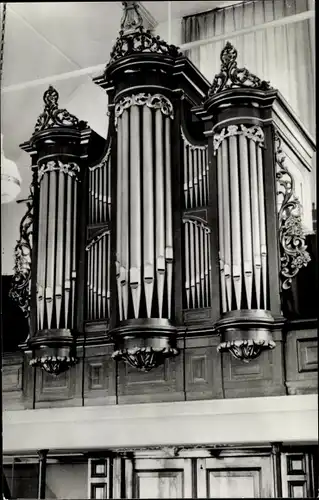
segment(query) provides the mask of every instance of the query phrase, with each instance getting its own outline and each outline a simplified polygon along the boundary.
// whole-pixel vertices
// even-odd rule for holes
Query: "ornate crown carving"
[[[168,44],[158,36],[153,36],[150,30],[144,30],[142,17],[138,9],[138,2],[132,1],[123,1],[124,12],[121,23],[121,30],[110,55],[110,60],[105,68],[107,68],[116,61],[124,57],[137,53],[147,52],[152,53],[157,53],[173,57],[177,57],[182,55],[178,48],[174,45]]]
[[[229,42],[227,42],[220,56],[222,62],[220,72],[214,78],[212,85],[209,90],[208,95],[209,97],[227,89],[234,88],[241,88],[248,87],[261,90],[269,90],[272,88],[269,83],[261,79],[249,72],[249,70],[245,68],[237,68],[237,51],[233,45]]]
[[[71,127],[78,130],[82,130],[87,126],[86,122],[78,120],[78,118],[71,114],[65,109],[59,109],[58,104],[59,95],[57,91],[53,86],[49,86],[48,90],[44,93],[43,98],[44,104],[45,104],[43,113],[41,113],[37,120],[33,135],[41,131],[52,128],[61,127]]]
[[[291,288],[292,280],[298,273],[301,268],[307,266],[310,260],[310,256],[306,249],[305,238],[302,222],[302,206],[295,193],[294,179],[285,164],[285,156],[281,147],[281,139],[276,132],[275,139],[276,148],[275,151],[277,167],[276,177],[277,181],[277,195],[282,196],[282,201],[278,215],[279,219],[279,236],[281,252],[281,267],[280,272],[283,290]]]

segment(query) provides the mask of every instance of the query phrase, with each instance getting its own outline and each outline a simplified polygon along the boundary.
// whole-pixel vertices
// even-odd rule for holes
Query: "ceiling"
[[[59,91],[61,104],[66,106],[72,97],[75,108],[74,97],[78,89],[82,88],[80,103],[83,102],[83,85],[91,82],[91,76],[71,76],[55,83],[55,76],[106,63],[119,30],[122,13],[122,2],[37,2],[24,2],[22,3],[8,3],[6,23],[2,89],[1,123],[4,136],[4,148],[6,155],[16,161],[21,153],[17,145],[29,137],[36,119],[42,108],[42,96],[48,85],[52,83]],[[155,2],[141,2],[143,17],[157,30],[168,18],[168,7],[170,3],[172,19],[180,19],[184,16],[223,6],[231,2],[219,1],[201,1],[197,2],[181,1],[159,1]],[[87,90],[91,87],[86,85]]]

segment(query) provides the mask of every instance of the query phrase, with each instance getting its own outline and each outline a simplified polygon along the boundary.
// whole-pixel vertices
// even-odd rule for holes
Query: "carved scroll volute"
[[[301,203],[295,193],[294,178],[285,164],[285,157],[281,145],[281,138],[276,131],[275,136],[276,179],[277,181],[277,192],[279,208],[278,218],[279,224],[279,238],[281,254],[281,265],[280,270],[281,286],[283,292],[291,287],[293,279],[303,267],[307,266],[310,260],[310,256],[306,249],[305,236],[302,221],[303,212]]]
[[[29,319],[30,315],[31,285],[32,244],[33,226],[33,210],[34,204],[33,189],[31,186],[29,198],[25,201],[27,206],[27,210],[20,223],[20,237],[16,244],[14,253],[15,263],[12,284],[9,294],[12,299],[17,302],[17,303],[23,312],[25,317]]]
[[[35,273],[31,276],[36,307],[31,312],[36,328],[27,344],[33,351],[32,365],[41,367],[50,373],[59,374],[75,363],[76,359],[73,351],[75,324],[75,304],[77,280],[77,224],[79,207],[78,202],[78,186],[81,181],[81,167],[86,154],[90,131],[87,126],[65,110],[58,107],[58,92],[50,86],[44,95],[44,110],[38,119],[31,140],[20,147],[35,156],[36,169],[35,186],[37,193],[35,212],[37,216],[37,234],[36,251],[32,257],[36,260]]]
[[[265,81],[250,73],[248,69],[237,67],[237,51],[228,41],[221,53],[221,69],[214,79],[204,104],[194,110],[198,117],[204,120],[210,148],[213,152],[217,175],[216,191],[215,195],[218,201],[218,227],[219,243],[221,315],[215,326],[223,338],[218,350],[222,352],[229,352],[236,358],[246,362],[259,356],[262,351],[274,348],[275,344],[272,338],[272,332],[283,320],[280,316],[280,304],[279,281],[273,278],[273,270],[278,260],[275,231],[271,232],[276,225],[276,220],[266,220],[273,217],[276,201],[273,187],[275,183],[272,149],[271,128],[265,124],[269,118],[269,109],[277,96],[277,92]]]

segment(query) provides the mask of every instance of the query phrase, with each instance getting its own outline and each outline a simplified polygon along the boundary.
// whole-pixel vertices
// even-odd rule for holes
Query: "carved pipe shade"
[[[13,161],[5,157],[3,150],[3,136],[1,133],[1,204],[9,203],[16,199],[21,190],[21,176],[17,166]]]

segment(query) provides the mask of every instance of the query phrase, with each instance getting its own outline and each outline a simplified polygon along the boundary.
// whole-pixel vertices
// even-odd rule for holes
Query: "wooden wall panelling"
[[[3,410],[24,409],[23,400],[24,365],[23,353],[11,354],[4,354],[2,361],[2,386]]]
[[[250,361],[249,363],[244,363],[227,353],[222,353],[223,379],[224,389],[226,398],[234,398],[268,396],[275,396],[287,394],[284,382],[284,356],[282,338],[282,332],[279,330],[273,333],[273,337],[276,342],[276,349],[263,351],[259,357]]]
[[[118,388],[118,404],[133,403],[154,402],[179,401],[185,399],[184,388],[184,356],[183,351],[184,341],[178,338],[177,346],[180,350],[178,357],[166,359],[164,364],[153,369],[149,372],[142,372],[137,370],[126,363],[118,362],[118,376],[117,380]]]
[[[192,468],[192,460],[180,458],[145,458],[141,459],[135,458],[126,458],[125,462],[126,474],[125,478],[126,484],[126,498],[150,499],[155,498],[193,498],[195,493],[193,491]]]
[[[31,367],[29,363],[32,357],[31,351],[24,351],[23,354],[23,393],[24,409],[30,409],[34,408],[34,403],[35,405],[34,399],[35,391],[36,375],[35,368]]]
[[[305,453],[301,452],[291,453],[283,453],[281,458],[282,470],[283,497],[292,498],[310,498],[315,496],[313,480],[312,461],[309,453]]]
[[[218,335],[208,335],[210,336],[200,337],[187,336],[185,343],[185,391],[187,400],[206,399],[218,399],[224,397],[223,390],[221,357],[217,350],[220,339]]]
[[[83,350],[81,347],[77,347],[78,363],[67,371],[57,376],[50,374],[39,368],[36,367],[35,408],[60,407],[82,406],[82,391],[83,363],[82,358],[83,354]]]
[[[84,377],[84,405],[86,406],[110,404],[116,404],[116,363],[112,358],[113,348],[113,344],[102,345],[90,345],[86,346]]]
[[[197,498],[273,498],[272,472],[270,456],[235,456],[233,457],[205,458],[197,460]]]
[[[317,393],[318,389],[318,332],[316,328],[302,329],[298,329],[298,322],[294,322],[291,326],[291,330],[287,332],[286,341],[286,366],[287,378],[286,382],[288,393],[293,395],[298,394],[302,394]]]
[[[112,458],[89,458],[88,465],[88,498],[93,499],[105,499],[112,498]]]

